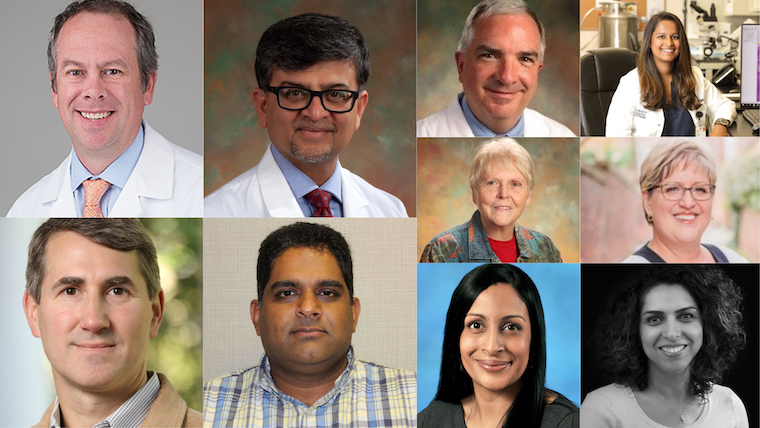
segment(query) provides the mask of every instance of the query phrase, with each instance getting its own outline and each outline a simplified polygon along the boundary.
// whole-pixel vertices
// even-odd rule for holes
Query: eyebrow
[[[328,83],[320,85],[320,90],[325,91],[323,90],[338,89],[350,89],[350,85],[343,83],[339,83]],[[282,81],[278,86],[289,86],[301,88],[308,90],[310,90],[307,86],[297,82],[286,81]]]
[[[504,54],[503,50],[499,49],[486,45],[481,45],[477,47],[477,52],[480,53],[484,52],[489,53],[495,54],[500,56]],[[538,51],[521,51],[516,54],[520,57],[526,56],[538,58]]]
[[[60,278],[54,283],[52,287],[53,289],[60,288],[68,286],[77,285],[81,285],[85,283],[85,280],[83,278],[74,276],[65,276]],[[102,283],[109,286],[119,285],[126,286],[134,286],[132,279],[127,276],[118,275],[116,276],[108,277]]]
[[[120,59],[114,59],[98,65],[98,68],[102,69],[107,68],[114,65],[119,66],[123,68],[127,68],[128,67],[127,63]],[[79,68],[85,68],[85,64],[74,60],[67,60],[60,61],[60,68],[65,68],[69,66],[73,66]]]
[[[281,280],[273,283],[269,288],[273,291],[280,288],[288,288],[290,287],[301,288],[302,284],[300,282],[291,280]],[[316,287],[328,287],[346,289],[347,287],[342,283],[336,280],[326,279],[317,282]]]
[[[698,311],[698,308],[697,308],[693,306],[689,306],[684,308],[678,309],[674,312],[676,313],[680,313],[691,310],[695,310]],[[666,313],[664,312],[666,311],[658,310],[650,310],[642,313],[642,316],[648,314],[652,314],[657,315]]]
[[[505,321],[510,319],[517,318],[521,319],[524,321],[526,321],[524,317],[520,315],[508,315],[501,317],[500,321]],[[484,319],[488,319],[485,315],[474,313],[470,313],[465,316],[467,317],[476,317]]]

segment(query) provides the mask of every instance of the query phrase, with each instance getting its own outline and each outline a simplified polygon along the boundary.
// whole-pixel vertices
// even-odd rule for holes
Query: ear
[[[532,190],[530,190],[525,204],[525,207],[529,206],[531,201],[532,194]]]
[[[255,109],[258,117],[259,123],[262,128],[267,128],[267,92],[260,88],[256,88],[253,92],[252,96]]]
[[[25,291],[23,297],[23,307],[29,326],[34,337],[40,338],[40,332],[38,323],[37,314],[38,305],[35,301],[33,297]]]
[[[165,302],[163,290],[159,290],[158,294],[154,297],[151,304],[152,312],[150,338],[154,338],[157,334],[162,320],[164,308],[164,302]]]
[[[257,335],[260,336],[259,324],[260,314],[259,300],[254,299],[251,302],[250,306],[251,318],[255,328]]]
[[[54,105],[57,110],[58,108],[58,103],[57,94],[54,88],[53,74],[49,72],[49,78],[51,85],[51,93]]]
[[[462,76],[464,64],[464,53],[460,52],[455,52],[455,60],[457,68],[458,75],[460,83],[463,83],[463,76]]]
[[[651,217],[652,208],[651,205],[651,197],[647,191],[642,190],[641,192],[642,202],[645,212],[647,216]]]
[[[360,302],[358,298],[354,297],[352,306],[353,316],[353,332],[355,333],[361,309],[360,304]]]
[[[538,72],[542,69],[544,64],[543,63],[542,61],[538,63],[538,67],[537,72]]]
[[[477,194],[475,189],[476,188],[471,186],[472,196],[472,200],[475,205],[477,205],[478,204],[477,199]]]
[[[151,105],[157,79],[157,72],[154,71],[151,75],[149,75],[147,84],[146,89],[143,94],[144,100],[144,105],[146,106]]]
[[[358,130],[361,122],[362,117],[368,102],[368,94],[366,90],[362,90],[359,95],[356,101],[354,108],[356,109],[357,117],[355,128],[355,130]]]

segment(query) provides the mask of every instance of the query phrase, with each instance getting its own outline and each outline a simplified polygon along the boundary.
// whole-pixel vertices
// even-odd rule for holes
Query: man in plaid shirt
[[[266,352],[258,366],[236,371],[209,381],[204,386],[204,425],[217,427],[416,427],[416,375],[409,371],[385,367],[357,359],[351,346],[351,338],[357,324],[360,311],[360,300],[353,296],[353,275],[350,249],[342,235],[329,227],[310,223],[296,223],[281,228],[270,234],[261,244],[257,267],[257,299],[251,302],[252,320]]]

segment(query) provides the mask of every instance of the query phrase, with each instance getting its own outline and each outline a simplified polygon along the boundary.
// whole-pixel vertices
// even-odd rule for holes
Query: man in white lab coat
[[[447,109],[439,111],[417,122],[417,137],[575,137],[568,127],[526,107],[535,95],[538,83],[538,74],[543,66],[545,46],[545,34],[543,26],[534,13],[522,0],[484,0],[473,8],[466,21],[455,57],[459,79],[464,89],[452,102]]]
[[[203,215],[202,196],[202,157],[169,142],[142,120],[144,108],[152,102],[157,76],[158,61],[153,30],[147,19],[127,3],[119,0],[85,0],[72,3],[55,18],[48,46],[48,60],[53,102],[72,141],[72,152],[52,173],[44,177],[18,198],[8,213],[9,217],[199,217]]]
[[[360,177],[341,167],[338,156],[348,145],[359,126],[368,101],[368,95],[364,88],[370,73],[369,48],[357,29],[342,18],[310,13],[285,19],[269,27],[259,41],[256,54],[255,69],[259,87],[252,94],[260,125],[267,129],[271,142],[259,164],[224,185],[208,196],[204,201],[206,217],[299,217],[322,216],[345,217],[407,217],[406,209],[398,198],[371,185]]]

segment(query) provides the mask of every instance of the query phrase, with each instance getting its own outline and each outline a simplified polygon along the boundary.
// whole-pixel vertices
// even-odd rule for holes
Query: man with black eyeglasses
[[[260,125],[268,130],[271,143],[259,164],[229,182],[205,198],[204,205],[206,217],[407,217],[403,203],[396,197],[371,185],[360,177],[341,167],[337,157],[348,145],[359,126],[368,101],[368,95],[364,88],[370,73],[369,47],[358,30],[342,18],[310,13],[285,19],[271,26],[262,36],[256,51],[255,69],[259,87],[252,94]]]

